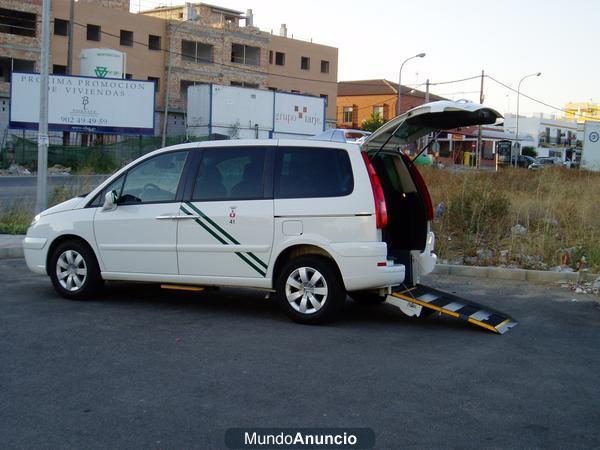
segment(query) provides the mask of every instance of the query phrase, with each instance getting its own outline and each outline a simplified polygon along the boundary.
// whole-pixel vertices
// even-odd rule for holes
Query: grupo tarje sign
[[[296,95],[277,92],[275,95],[274,110],[274,132],[289,133],[311,135],[317,134],[324,131],[325,101],[323,98]]]
[[[71,131],[101,133],[145,135],[154,135],[155,89],[153,81],[146,81],[55,75],[49,75],[48,128],[52,131]],[[13,72],[11,80],[10,105],[10,129],[37,129],[39,121],[40,87],[40,75]]]

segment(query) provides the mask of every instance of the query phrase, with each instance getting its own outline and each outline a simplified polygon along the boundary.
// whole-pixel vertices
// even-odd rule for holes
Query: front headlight
[[[30,226],[34,226],[39,220],[41,218],[41,214],[37,214],[33,219],[30,225]]]

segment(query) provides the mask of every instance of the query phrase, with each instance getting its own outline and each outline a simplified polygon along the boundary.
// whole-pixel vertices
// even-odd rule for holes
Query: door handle
[[[163,215],[156,216],[155,219],[160,220],[173,220],[192,219],[196,219],[200,217],[201,216],[193,215],[183,215],[165,214],[161,214]]]

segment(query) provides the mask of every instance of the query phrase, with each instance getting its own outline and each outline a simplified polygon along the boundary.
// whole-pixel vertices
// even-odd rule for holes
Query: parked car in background
[[[517,167],[528,168],[531,164],[535,163],[535,158],[529,156],[523,155],[519,155],[517,159]],[[513,157],[511,166],[512,164],[514,167],[515,159]]]
[[[563,165],[563,161],[557,157],[540,157],[536,158],[534,162],[527,167],[532,170],[537,170],[543,168],[561,166]]]
[[[309,138],[310,140],[328,141],[337,142],[354,143],[358,142],[361,143],[367,136],[371,135],[371,132],[361,130],[351,129],[330,129],[319,134]]]

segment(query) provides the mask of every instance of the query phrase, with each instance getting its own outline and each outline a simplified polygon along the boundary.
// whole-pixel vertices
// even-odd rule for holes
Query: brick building
[[[386,121],[396,116],[398,89],[398,84],[384,79],[349,81],[338,82],[337,99],[337,126],[341,128],[361,128],[362,123],[373,114],[379,114]],[[426,102],[426,92],[402,86],[401,97],[402,113]],[[430,94],[429,101],[443,100],[442,97]]]
[[[167,91],[169,95],[169,134],[180,135],[185,133],[184,117],[188,86],[201,83],[215,83],[286,91],[328,97],[327,120],[334,124],[336,119],[337,48],[330,47],[267,33],[254,26],[251,9],[246,13],[203,3],[189,3],[174,7],[163,7],[131,14],[129,0],[80,0],[75,3],[75,14],[73,32],[73,74],[79,74],[79,57],[81,50],[88,48],[110,48],[127,54],[126,78],[156,81],[156,131],[160,134]],[[0,132],[5,136],[8,119],[8,101],[10,74],[11,70],[39,72],[42,0],[3,0],[0,9]],[[50,73],[65,74],[67,67],[69,0],[52,0],[50,36],[51,40]],[[315,62],[313,68],[306,70],[306,57]],[[168,87],[166,82],[169,62],[172,70]],[[284,55],[284,65],[276,55]]]

